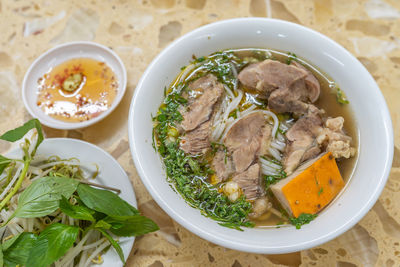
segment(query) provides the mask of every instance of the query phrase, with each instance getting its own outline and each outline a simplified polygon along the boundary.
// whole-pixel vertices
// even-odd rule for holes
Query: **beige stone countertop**
[[[46,0],[42,1],[0,0],[0,132],[17,127],[30,118],[21,100],[21,84],[26,71],[35,58],[53,46],[69,41],[84,40],[94,41],[110,47],[121,57],[128,70],[128,85],[126,95],[115,111],[103,121],[85,129],[68,131],[45,128],[46,137],[68,137],[81,139],[96,144],[111,153],[128,173],[135,190],[140,210],[155,220],[160,225],[160,231],[137,238],[126,266],[234,266],[336,266],[340,267],[363,266],[400,266],[400,0],[172,0],[108,0],[66,1]],[[129,105],[138,80],[151,60],[172,40],[202,25],[224,19],[249,16],[270,17],[296,22],[325,34],[345,47],[363,63],[378,83],[387,101],[393,121],[395,142],[394,162],[388,182],[379,200],[367,215],[353,228],[334,240],[313,249],[284,255],[257,255],[230,250],[210,243],[189,232],[175,222],[160,209],[143,186],[134,166],[129,149],[127,124]]]

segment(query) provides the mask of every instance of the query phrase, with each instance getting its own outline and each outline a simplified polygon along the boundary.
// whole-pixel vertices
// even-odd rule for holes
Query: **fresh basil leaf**
[[[137,236],[152,232],[159,230],[157,224],[150,219],[144,216],[140,215],[135,215],[131,216],[108,216],[103,220],[111,225],[110,231],[114,234],[118,236]]]
[[[59,206],[59,201],[63,196],[68,199],[76,191],[79,181],[70,178],[60,177],[44,177],[35,181],[27,188],[22,193],[18,200],[18,206],[12,217],[29,218],[40,217],[45,216],[55,211]]]
[[[5,168],[10,164],[12,160],[2,156],[1,154],[0,156],[0,174],[2,174]]]
[[[100,229],[96,229],[99,231],[107,238],[116,251],[124,265],[125,265],[125,258],[122,249],[118,243],[104,230]]]
[[[24,125],[15,129],[11,130],[0,136],[0,139],[5,140],[10,142],[14,142],[18,140],[19,140],[25,136],[27,132],[34,128],[36,128],[38,135],[38,139],[35,147],[32,153],[32,155],[34,155],[37,149],[37,148],[43,140],[44,138],[42,128],[40,123],[38,119],[32,119],[24,124]]]
[[[63,195],[59,203],[59,207],[63,213],[75,219],[91,221],[95,221],[94,216],[93,218],[94,211],[93,211],[88,208],[84,206],[78,205],[72,205]]]
[[[22,234],[17,234],[19,235],[16,235],[12,237],[7,240],[2,244],[2,248],[3,250],[7,250],[20,236]]]
[[[28,258],[30,252],[33,247],[36,240],[37,240],[37,236],[32,233],[24,232],[3,243],[2,245],[3,249],[3,257],[4,265],[9,267],[13,267],[18,265],[23,266],[25,265]]]
[[[96,189],[84,184],[79,184],[77,191],[80,198],[83,203],[89,208],[102,213],[106,214],[110,216],[129,216],[139,214],[138,210],[123,200],[117,195],[109,191],[104,190]]]
[[[94,227],[97,228],[110,229],[112,225],[108,223],[103,220],[101,220],[97,222]]]
[[[34,244],[34,246],[30,252],[28,259],[26,263],[26,267],[37,267],[48,266],[50,265],[61,257],[72,247],[78,236],[79,232],[79,228],[75,226],[71,226],[58,223],[50,225],[46,228],[41,233]]]

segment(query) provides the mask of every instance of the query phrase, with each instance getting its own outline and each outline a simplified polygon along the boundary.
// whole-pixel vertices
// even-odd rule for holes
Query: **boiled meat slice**
[[[320,84],[316,77],[314,76],[312,72],[307,69],[301,64],[294,60],[291,63],[291,65],[293,65],[304,70],[308,73],[304,80],[305,80],[305,83],[309,92],[308,95],[309,100],[313,103],[319,98],[320,92]]]
[[[245,171],[237,174],[232,178],[232,181],[236,182],[243,191],[244,195],[245,195],[247,200],[254,200],[264,195],[264,190],[262,186],[262,181],[260,177],[260,167],[258,163],[256,163],[252,165]]]
[[[260,97],[268,98],[269,94],[276,89],[281,88],[285,88],[289,87],[296,81],[300,79],[304,79],[308,73],[304,70],[290,65],[284,64],[280,62],[275,60],[270,60],[268,59],[261,62],[256,63],[252,64],[245,68],[239,73],[238,78],[243,85],[248,88],[256,91],[260,93]]]
[[[316,141],[316,137],[321,133],[323,124],[320,116],[320,112],[315,106],[311,106],[308,114],[304,116],[297,120],[295,124],[290,128],[286,134],[287,140],[287,145],[285,149],[284,156],[284,169],[287,174],[291,174],[297,167],[300,163],[315,156],[320,152],[319,149],[318,144]]]
[[[209,119],[213,112],[215,104],[217,103],[224,93],[224,88],[222,84],[218,82],[216,77],[212,75],[207,75],[197,80],[190,85],[191,91],[189,89],[189,96],[188,95],[189,104],[186,108],[181,111],[183,118],[181,126],[184,131],[190,131],[195,129],[201,124]],[[196,94],[190,94],[194,90],[196,90]]]
[[[202,124],[194,130],[186,133],[183,137],[180,143],[180,147],[184,152],[195,155],[196,154],[202,154],[206,152],[211,146],[210,137],[211,126],[211,122],[207,121]]]
[[[216,152],[216,153],[213,159],[212,164],[212,168],[215,172],[216,177],[216,181],[213,183],[219,183],[228,179],[229,176],[234,173],[234,167],[231,159],[227,154],[227,152],[221,149]]]
[[[248,168],[254,161],[256,157],[260,152],[260,150],[266,150],[265,146],[270,142],[271,136],[271,125],[266,124],[266,120],[262,112],[254,112],[244,117],[235,123],[228,131],[224,139],[224,144],[232,157],[236,172],[242,172]]]

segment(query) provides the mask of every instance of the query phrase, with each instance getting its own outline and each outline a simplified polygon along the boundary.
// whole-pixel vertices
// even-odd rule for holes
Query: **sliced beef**
[[[329,118],[325,121],[324,125],[325,127],[322,131],[317,138],[317,142],[328,152],[332,152],[332,155],[336,158],[344,157],[347,158],[354,156],[356,150],[353,146],[352,148],[351,145],[352,138],[344,133],[343,129],[344,117],[337,117],[335,118]]]
[[[283,88],[273,91],[268,99],[268,106],[272,109],[279,113],[290,112],[297,114],[303,114],[307,113],[310,101],[312,103],[316,101],[319,97],[320,91],[320,85],[318,81],[313,74],[304,67],[300,63],[293,61],[293,65],[306,71],[307,75],[304,79],[300,79],[291,84],[289,87]]]
[[[240,147],[244,144],[249,144],[254,137],[254,136],[259,135],[262,128],[266,123],[266,121],[262,112],[254,112],[242,118],[235,123],[229,130],[226,135],[224,139],[224,143],[228,150],[234,151]]]
[[[184,131],[192,131],[205,121],[209,120],[212,113],[215,105],[224,93],[224,88],[222,84],[218,82],[216,77],[212,75],[207,75],[197,80],[190,85],[188,95],[189,104],[185,109],[181,111],[183,118],[181,125]]]
[[[305,84],[305,81],[302,79],[293,83],[291,87],[283,88],[273,91],[268,99],[268,107],[279,113],[291,112],[297,114],[304,114],[308,111],[309,104],[305,103],[308,101],[307,94],[308,96],[308,91]]]
[[[246,170],[254,161],[256,157],[258,151],[260,147],[261,141],[261,136],[258,132],[257,136],[254,136],[249,143],[244,144],[237,149],[232,152],[232,158],[236,173],[237,172],[242,172]]]
[[[215,172],[216,178],[216,179],[215,183],[219,183],[228,179],[229,176],[234,173],[234,167],[231,159],[227,154],[227,152],[221,149],[216,152],[212,162],[212,167]]]
[[[262,112],[254,112],[238,120],[228,131],[223,141],[227,151],[219,150],[213,159],[212,166],[217,176],[218,182],[224,181],[232,175],[237,178],[233,178],[232,181],[237,182],[240,188],[247,191],[246,198],[248,194],[255,195],[252,189],[251,183],[258,185],[260,183],[253,179],[258,179],[259,169],[258,164],[253,164],[260,153],[268,148],[271,138],[272,126],[268,125]],[[263,192],[263,189],[256,187],[258,196],[259,192]],[[236,181],[236,179],[242,178],[246,180],[245,182]],[[257,167],[257,175],[254,174]]]
[[[304,79],[308,73],[304,70],[291,65],[284,64],[280,62],[275,60],[270,60],[268,59],[261,62],[256,63],[252,64],[245,68],[239,73],[238,78],[243,85],[248,88],[256,91],[260,93],[260,97],[268,98],[269,94],[276,89],[281,88],[285,88],[289,87],[296,81],[300,79]]]
[[[260,148],[258,152],[258,155],[263,155],[267,154],[272,140],[272,131],[273,127],[271,125],[267,124],[263,127],[261,134],[261,141]]]
[[[300,68],[304,70],[308,73],[304,80],[305,82],[305,84],[308,90],[308,96],[309,100],[313,103],[319,98],[320,92],[320,84],[317,79],[313,74],[312,72],[307,69],[301,64],[294,60],[291,63],[291,65],[293,65],[298,68]]]
[[[294,60],[290,66],[275,60],[266,60],[261,62],[253,64],[245,68],[239,73],[238,78],[245,87],[258,92],[260,97],[268,98],[268,106],[272,109],[279,113],[289,112],[301,115],[307,113],[310,101],[312,103],[318,99],[320,92],[320,84],[313,74],[302,65]]]
[[[264,132],[264,127],[266,127],[266,121],[262,112],[256,112],[248,115],[244,117],[235,123],[228,131],[224,140],[224,143],[228,150],[228,152],[232,154],[232,158],[235,168],[236,172],[242,172],[248,168],[253,162],[260,149]]]
[[[187,153],[192,154],[197,154],[204,153],[211,147],[210,139],[211,123],[212,122],[208,121],[202,124],[198,127],[192,131],[187,132],[182,139],[180,144],[180,148]]]
[[[304,116],[297,120],[295,124],[290,128],[286,134],[287,140],[287,145],[285,149],[284,156],[284,166],[286,174],[291,174],[297,167],[300,163],[317,155],[320,153],[319,147],[316,138],[322,131],[322,120],[320,116],[320,111],[315,107],[311,105],[307,115]]]
[[[244,195],[245,195],[247,200],[254,200],[264,195],[264,190],[262,186],[262,181],[260,177],[260,167],[258,163],[256,163],[252,165],[245,171],[237,174],[232,178],[232,181],[236,182],[243,191]]]

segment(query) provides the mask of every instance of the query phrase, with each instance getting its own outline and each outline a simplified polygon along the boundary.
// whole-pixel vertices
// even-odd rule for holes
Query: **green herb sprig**
[[[291,52],[288,52],[287,54],[287,58],[286,62],[289,66],[293,60],[297,60],[297,55]]]
[[[302,213],[296,218],[289,218],[291,224],[295,226],[297,228],[295,229],[300,229],[301,227],[302,226],[309,223],[317,217],[317,215],[315,214]]]
[[[346,96],[344,92],[338,87],[336,89],[336,96],[337,102],[344,105],[345,104],[349,104],[349,101],[348,101]]]
[[[48,175],[37,179],[22,191],[18,197],[17,207],[7,222],[3,222],[2,228],[7,226],[13,218],[39,218],[57,216],[65,215],[76,220],[76,225],[69,225],[61,223],[51,223],[39,232],[23,232],[7,240],[0,240],[0,266],[21,266],[34,267],[49,266],[66,254],[69,249],[92,230],[98,231],[107,239],[117,252],[121,259],[125,263],[124,255],[118,243],[113,236],[136,236],[159,230],[158,226],[150,219],[141,215],[138,210],[123,200],[117,195],[111,192],[94,188],[80,182],[82,175],[81,170],[73,171],[68,165],[60,164],[60,166],[53,166]],[[6,171],[6,175],[1,182],[5,183],[1,189],[0,194],[7,186],[16,163],[23,162],[23,168],[15,184],[7,193],[0,203],[0,210],[8,208],[11,198],[21,190],[23,180],[28,179],[28,170],[31,162],[34,158],[37,149],[44,138],[39,120],[33,119],[20,127],[3,134],[0,139],[12,142],[20,140],[23,153],[23,159],[9,159],[0,155],[0,174]],[[22,139],[30,130],[36,128],[36,143],[30,143],[34,140]],[[54,161],[60,161],[56,157]]]

